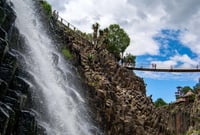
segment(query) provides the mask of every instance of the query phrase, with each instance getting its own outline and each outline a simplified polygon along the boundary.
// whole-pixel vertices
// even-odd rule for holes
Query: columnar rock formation
[[[199,128],[200,130],[200,93],[197,94],[199,95],[197,95],[195,100],[193,104],[190,112],[190,116],[193,121],[191,129],[191,131],[194,130],[199,130],[200,132]]]
[[[185,134],[190,129],[189,134],[198,132],[199,125],[198,110],[200,98],[196,98],[194,103],[171,104],[163,108],[157,108],[153,105],[151,97],[146,97],[146,90],[144,82],[142,78],[138,77],[131,71],[119,65],[113,56],[105,49],[106,45],[103,38],[101,41],[97,41],[98,45],[93,44],[78,33],[59,22],[50,21],[51,30],[53,30],[56,37],[60,37],[59,39],[65,47],[69,48],[75,57],[77,65],[82,72],[85,83],[90,86],[89,92],[87,90],[89,103],[95,115],[95,119],[104,133],[108,135],[160,135]]]
[[[113,56],[105,49],[106,45],[103,39],[95,46],[90,42],[72,30],[61,23],[54,20],[45,19],[48,21],[51,32],[56,42],[65,46],[68,47],[73,54],[75,62],[71,62],[76,65],[80,72],[84,82],[89,86],[85,90],[87,94],[88,102],[93,112],[95,120],[104,134],[109,135],[168,135],[186,133],[188,129],[190,129],[189,133],[197,133],[200,126],[199,122],[200,102],[199,94],[193,104],[175,104],[162,108],[157,108],[153,105],[151,97],[146,97],[145,85],[143,79],[137,76],[131,71],[119,65]],[[24,72],[20,66],[18,59],[22,57],[12,48],[19,48],[23,42],[23,38],[21,38],[17,30],[13,25],[16,17],[11,7],[7,4],[5,0],[0,0],[0,72],[0,135],[8,135],[13,134],[26,135],[28,134],[33,135],[44,134],[43,128],[38,125],[35,119],[35,114],[29,109],[32,105],[31,100],[31,94],[28,83],[23,78]]]
[[[18,61],[19,55],[16,50],[10,48],[11,45],[14,46],[21,40],[16,38],[18,34],[17,30],[14,26],[14,22],[16,17],[14,12],[11,7],[11,3],[7,4],[5,0],[0,0],[0,135],[39,135],[39,130],[43,130],[37,123],[35,118],[35,114],[29,109],[30,99],[31,99],[30,95],[29,86],[27,82],[22,78],[23,72],[21,68],[19,68],[20,64]],[[15,37],[18,41],[17,43],[12,41]]]
[[[104,133],[108,135],[171,135],[171,132],[168,130],[166,120],[168,116],[163,117],[158,109],[155,108],[152,102],[151,97],[146,97],[145,85],[143,79],[137,76],[131,71],[119,65],[115,59],[105,48],[106,44],[103,43],[95,46],[90,42],[86,40],[75,32],[67,27],[63,25],[59,22],[53,22],[53,20],[50,24],[52,30],[56,33],[57,37],[61,37],[60,39],[71,51],[76,56],[77,64],[82,71],[85,83],[87,83],[91,88],[88,92],[88,97],[89,103],[95,114],[95,119]]]

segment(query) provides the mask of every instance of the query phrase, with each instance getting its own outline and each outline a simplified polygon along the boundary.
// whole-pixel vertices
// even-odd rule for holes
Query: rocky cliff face
[[[18,60],[21,56],[11,46],[15,46],[20,45],[20,36],[17,30],[14,26],[14,22],[16,17],[14,12],[11,7],[12,3],[7,3],[6,0],[0,0],[0,135],[37,135],[43,133],[39,131],[43,129],[36,123],[35,114],[30,110],[29,106],[31,102],[30,101],[31,97],[28,84],[22,77],[24,73],[20,67],[20,64]]]
[[[190,116],[193,103],[192,105],[192,103],[188,104],[182,103],[178,103],[180,104],[171,104],[167,106],[164,108],[163,109],[163,113],[165,110],[165,115],[167,115],[169,116],[167,120],[166,118],[166,122],[168,123],[168,126],[167,126],[175,135],[186,134],[190,127],[191,125],[192,127],[193,122]]]
[[[168,119],[165,119],[167,124],[167,128],[175,135],[199,135],[200,133],[200,126],[199,111],[200,101],[199,94],[197,94],[195,99],[194,102],[184,102],[171,104],[167,106],[161,108],[162,112],[161,115],[166,116],[168,116]]]
[[[102,40],[100,45],[94,45],[76,32],[59,22],[50,21],[50,28],[59,39],[59,42],[71,50],[75,57],[77,66],[82,73],[85,83],[91,88],[87,90],[89,104],[95,115],[94,117],[97,122],[104,133],[108,135],[163,135],[200,134],[199,128],[199,116],[200,96],[198,95],[194,103],[189,103],[171,104],[165,107],[159,108],[155,108],[150,97],[146,97],[145,85],[143,79],[134,75],[132,71],[120,66],[112,55],[108,53],[105,48],[106,44]]]
[[[182,134],[188,132],[188,134],[198,134],[200,127],[199,116],[200,96],[198,95],[194,103],[188,104],[170,105],[163,108],[155,108],[150,97],[146,97],[145,85],[143,79],[134,75],[133,72],[123,67],[119,66],[114,57],[105,50],[106,43],[102,42],[97,46],[86,40],[75,32],[61,23],[50,20],[49,25],[50,30],[54,37],[55,41],[70,49],[74,56],[75,62],[71,62],[76,65],[81,73],[83,80],[88,87],[85,89],[87,94],[88,103],[93,111],[93,117],[104,134],[109,135],[165,135]],[[20,59],[20,55],[12,48],[22,49],[23,39],[19,34],[17,29],[13,26],[16,16],[9,4],[7,4],[5,0],[0,0],[0,135],[7,135],[16,134],[23,135],[39,135],[45,134],[44,129],[37,124],[34,113],[30,109],[31,105],[31,95],[28,83],[23,79],[24,73],[21,68],[18,59]]]
[[[199,130],[200,132],[199,128],[200,130],[200,93],[196,95],[196,98],[191,109],[191,111],[190,116],[193,121],[193,122],[190,128],[192,128],[189,130],[193,131],[191,130]]]
[[[103,43],[95,46],[90,42],[86,40],[72,30],[58,22],[51,21],[50,24],[51,28],[59,39],[65,46],[69,48],[76,58],[76,64],[79,65],[79,68],[82,72],[84,80],[91,88],[87,91],[89,103],[95,115],[95,119],[104,133],[108,135],[170,135],[172,134],[171,130],[167,128],[167,123],[166,119],[168,119],[169,115],[164,116],[160,113],[163,113],[162,110],[155,108],[152,102],[151,97],[146,97],[145,85],[143,79],[139,77],[135,76],[133,72],[123,67],[119,66],[117,62],[113,56],[105,49],[106,44]]]

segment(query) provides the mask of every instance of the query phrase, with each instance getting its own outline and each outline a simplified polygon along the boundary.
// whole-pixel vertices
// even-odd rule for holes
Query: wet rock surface
[[[18,43],[14,41],[19,37],[16,28],[14,28],[14,22],[16,17],[14,12],[12,9],[12,3],[8,3],[4,0],[0,0],[0,135],[35,135],[42,134],[46,131],[42,129],[39,125],[38,127],[35,115],[30,109],[26,107],[27,102],[27,98],[30,98],[29,85],[23,79],[18,71],[20,67],[19,66],[17,55],[13,52],[15,52],[10,46],[10,44],[14,45]],[[12,30],[15,29],[15,31]]]

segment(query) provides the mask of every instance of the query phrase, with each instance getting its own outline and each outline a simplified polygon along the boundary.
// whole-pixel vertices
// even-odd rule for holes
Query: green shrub
[[[190,130],[192,131],[187,131],[189,132],[185,135],[189,135],[196,134],[194,135],[198,134],[199,135],[200,134],[200,130]]]
[[[88,58],[89,62],[92,62],[94,58],[94,55],[92,54],[88,54]]]
[[[69,50],[65,48],[66,49],[62,49],[62,52],[65,57],[65,58],[70,59],[72,59],[72,55]]]
[[[191,95],[189,98],[189,102],[194,102],[195,98],[195,95]]]
[[[135,63],[136,56],[133,55],[129,53],[130,54],[127,54],[124,58],[124,63],[129,64],[133,66],[135,66],[136,61]]]
[[[154,103],[154,104],[156,107],[160,107],[168,104],[161,98],[158,98]]]
[[[50,16],[52,15],[52,8],[50,4],[46,1],[42,1],[41,3],[43,8],[49,17]]]

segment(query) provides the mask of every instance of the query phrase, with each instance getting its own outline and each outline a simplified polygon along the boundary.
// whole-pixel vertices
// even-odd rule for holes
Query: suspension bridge
[[[168,67],[159,67],[159,65],[157,69],[156,65],[151,64],[153,65],[149,66],[151,65],[145,67],[143,66],[138,67],[130,65],[123,65],[124,67],[130,70],[143,71],[159,72],[200,72],[200,69],[198,65],[196,67],[190,68],[175,68],[171,66],[167,68]]]

